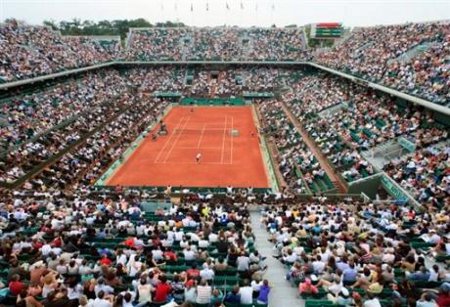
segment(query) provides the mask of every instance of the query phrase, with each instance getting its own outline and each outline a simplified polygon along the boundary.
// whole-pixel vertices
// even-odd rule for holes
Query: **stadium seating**
[[[259,253],[261,241],[273,243],[273,256],[285,267],[286,286],[294,286],[306,306],[358,305],[371,301],[382,306],[409,306],[421,301],[434,301],[440,307],[450,300],[450,264],[449,222],[450,194],[449,125],[446,116],[311,67],[267,65],[167,65],[123,63],[6,89],[0,95],[0,303],[9,306],[89,306],[95,301],[111,306],[131,306],[140,303],[158,307],[171,301],[189,306],[267,307],[271,286],[266,256]],[[0,83],[7,83],[112,61],[294,61],[312,60],[301,28],[246,28],[232,27],[198,28],[188,27],[131,29],[125,49],[115,37],[63,36],[46,27],[30,26],[11,19],[0,26]],[[105,187],[111,168],[122,163],[174,102],[186,106],[236,106],[253,105],[260,144],[271,152],[265,175],[286,185],[267,188],[199,187]],[[449,107],[449,24],[433,22],[357,29],[335,47],[316,54],[313,61]],[[412,149],[379,168],[372,164],[368,152],[402,138]],[[368,196],[334,194],[373,179],[378,180]],[[382,184],[385,178],[399,193],[394,193]]]
[[[307,306],[325,306],[339,304],[344,305],[357,303],[369,299],[376,299],[384,306],[407,306],[406,296],[410,299],[415,296],[419,300],[420,296],[428,291],[442,287],[447,271],[436,265],[426,264],[425,258],[432,264],[436,256],[435,251],[440,250],[440,236],[444,234],[438,220],[449,218],[439,215],[435,217],[401,207],[392,208],[361,204],[353,200],[348,202],[308,202],[300,203],[296,206],[266,207],[263,220],[271,237],[276,249],[274,256],[286,266],[288,280],[299,289],[300,297],[304,299]],[[412,233],[422,222],[417,221],[425,217],[437,227],[431,227],[428,233],[419,236]],[[445,288],[441,295],[445,298],[449,290]],[[416,294],[406,294],[409,288],[414,290]],[[404,236],[408,231],[410,236]],[[358,214],[352,210],[359,210]]]
[[[267,102],[259,103],[260,112],[266,122],[264,133],[270,137],[273,138],[279,153],[277,158],[280,171],[285,181],[294,192],[299,194],[318,193],[329,191],[335,189],[329,177],[321,167],[317,159],[311,152],[303,141],[300,135],[293,125],[289,121],[278,103],[274,101]]]
[[[302,38],[302,28],[249,28],[249,29],[233,27],[199,28],[177,27],[179,28],[164,28],[136,29],[132,30],[127,48],[124,52],[124,58],[131,60],[149,61],[162,60],[229,60],[239,61],[243,60],[270,61],[285,61],[302,60],[307,58],[306,46]]]
[[[362,28],[352,31],[351,35],[341,44],[328,52],[322,52],[316,56],[315,61],[321,64],[342,70],[369,80],[375,81],[436,103],[448,106],[450,102],[447,63],[445,59],[450,55],[449,42],[450,24],[446,22],[431,22],[429,23],[410,23],[402,25],[398,25]]]
[[[95,39],[88,37],[72,37],[66,38],[46,27],[25,25],[15,20],[10,20],[0,26],[0,61],[2,64],[0,67],[0,83],[9,82],[16,80],[29,78],[53,73],[69,69],[77,68],[114,60],[118,54],[120,43],[118,40],[110,39]]]

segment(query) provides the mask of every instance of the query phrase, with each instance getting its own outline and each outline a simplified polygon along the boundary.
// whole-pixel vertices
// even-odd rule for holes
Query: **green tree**
[[[52,20],[48,20],[44,21],[44,25],[51,27],[54,30],[58,30],[64,35],[84,35],[88,36],[109,35],[119,35],[123,40],[127,35],[130,28],[148,28],[154,26],[149,22],[142,18],[131,20],[126,19],[109,21],[110,20],[104,20],[96,22],[88,20],[81,21],[80,19],[74,19],[70,21],[61,21],[58,23]],[[186,26],[182,23],[168,21],[163,23],[157,23],[156,27],[179,27]]]

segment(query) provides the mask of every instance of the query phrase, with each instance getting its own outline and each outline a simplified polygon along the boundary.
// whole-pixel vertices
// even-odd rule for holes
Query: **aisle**
[[[285,279],[286,270],[278,260],[272,257],[272,250],[273,244],[267,241],[268,239],[268,234],[265,229],[260,227],[261,212],[250,212],[253,231],[255,235],[256,239],[255,243],[258,250],[263,256],[267,257],[266,261],[265,261],[268,266],[267,272],[265,273],[264,278],[269,280],[269,282],[272,287],[269,299],[269,307],[277,306],[278,307],[290,306],[295,307],[299,306],[300,307],[304,306],[304,301],[297,297],[297,290],[288,283]]]

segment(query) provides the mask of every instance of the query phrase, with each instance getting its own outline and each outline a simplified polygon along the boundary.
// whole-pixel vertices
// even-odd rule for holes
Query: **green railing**
[[[241,106],[245,105],[245,100],[242,98],[194,98],[188,97],[190,98],[183,98],[180,103],[180,105],[199,105],[210,106],[208,105],[219,106],[228,105]]]
[[[274,168],[275,162],[269,152],[265,137],[261,137],[262,142],[261,143],[261,148],[262,154],[267,170],[267,174],[269,178],[272,188],[273,192],[277,192],[279,191],[280,183],[278,180],[277,176],[275,174]]]
[[[173,194],[185,194],[185,192],[192,193],[201,193],[224,194],[228,191],[226,187],[203,187],[175,186],[171,188]],[[161,193],[165,192],[167,190],[167,186],[126,186],[127,189],[146,190]],[[271,193],[273,192],[271,188],[253,188],[253,193],[258,194]],[[103,185],[98,182],[94,185],[99,189],[111,189],[115,187],[111,186]]]

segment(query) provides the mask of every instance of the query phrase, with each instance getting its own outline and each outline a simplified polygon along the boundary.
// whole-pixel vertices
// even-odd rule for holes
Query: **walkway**
[[[264,278],[268,279],[269,283],[272,287],[269,298],[269,307],[277,306],[278,307],[286,307],[290,306],[294,307],[303,307],[305,302],[297,297],[297,289],[291,286],[285,279],[286,270],[282,264],[276,259],[272,257],[272,252],[273,244],[268,241],[268,234],[266,230],[260,226],[261,213],[257,211],[250,212],[253,231],[255,235],[256,239],[255,243],[258,250],[263,256],[267,257],[265,262],[268,266],[267,272],[265,274]]]
[[[346,193],[347,189],[346,185],[340,177],[336,173],[334,168],[333,168],[328,160],[318,148],[315,143],[310,137],[307,132],[303,128],[303,126],[300,121],[296,118],[285,104],[283,101],[281,104],[284,111],[287,116],[300,134],[303,140],[308,147],[312,153],[318,160],[321,166],[327,174],[332,182],[338,189],[342,193]]]

